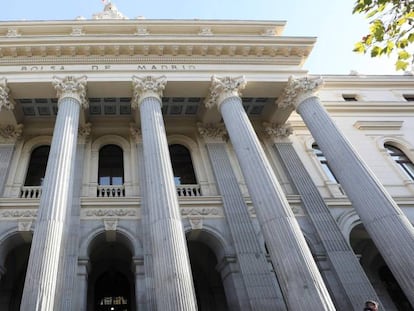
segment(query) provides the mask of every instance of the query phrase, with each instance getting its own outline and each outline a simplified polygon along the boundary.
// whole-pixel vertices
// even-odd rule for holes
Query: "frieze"
[[[37,210],[31,209],[33,210],[22,210],[18,209],[20,210],[3,210],[0,212],[1,218],[36,218],[37,214]]]
[[[138,217],[138,210],[136,209],[125,209],[121,208],[117,209],[109,209],[105,208],[97,209],[91,209],[87,208],[89,209],[82,209],[82,217],[90,218],[103,217],[121,217],[125,218],[134,217],[134,218]]]
[[[221,209],[219,208],[181,208],[180,210],[181,214],[183,217],[200,216],[218,217],[222,217],[224,216]]]

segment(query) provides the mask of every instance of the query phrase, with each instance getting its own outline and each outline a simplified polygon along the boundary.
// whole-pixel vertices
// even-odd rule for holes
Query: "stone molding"
[[[71,35],[74,36],[81,36],[85,35],[85,31],[84,33],[83,28],[82,26],[73,26],[72,29]]]
[[[227,98],[232,97],[241,97],[241,92],[245,87],[247,83],[244,76],[232,77],[227,76],[225,77],[220,77],[213,75],[211,79],[211,83],[210,92],[209,96],[205,99],[205,104],[207,108],[211,108],[216,105],[219,107],[222,102]]]
[[[292,76],[288,79],[288,83],[282,95],[276,102],[278,108],[283,109],[287,109],[292,107],[296,109],[301,102],[310,97],[315,96],[315,94],[323,85],[323,80],[320,78],[308,78],[310,77],[296,78]]]
[[[83,125],[81,125],[79,126],[78,133],[78,138],[79,138],[78,142],[85,142],[89,139],[91,132],[92,128],[92,124],[91,123],[87,123]]]
[[[133,99],[131,102],[131,107],[134,109],[138,109],[143,99],[147,97],[155,97],[161,102],[162,102],[161,98],[167,82],[165,76],[156,77],[152,76],[147,76],[143,77],[133,76],[132,78],[133,92]]]
[[[293,134],[293,129],[291,125],[289,123],[281,125],[277,124],[269,123],[265,122],[261,125],[263,125],[264,131],[267,135],[268,137],[273,138],[285,138]]]
[[[78,101],[82,108],[87,109],[89,105],[86,95],[87,83],[87,78],[88,77],[84,76],[77,78],[73,76],[67,76],[62,78],[55,76],[53,78],[53,85],[57,92],[57,97],[58,95],[59,100],[58,104],[63,97],[72,97]]]
[[[2,107],[4,107],[9,110],[13,110],[14,108],[14,104],[10,101],[9,96],[10,89],[7,86],[7,80],[6,78],[2,78],[1,80],[0,78],[0,112],[2,109]]]
[[[149,35],[150,33],[147,28],[147,27],[143,25],[138,25],[140,26],[137,26],[135,35]]]
[[[18,29],[16,28],[10,28],[7,30],[6,37],[20,37],[21,35]]]
[[[0,142],[16,142],[21,136],[23,132],[23,124],[11,125],[10,123],[9,125],[5,125],[0,127]]]
[[[197,123],[197,128],[200,135],[201,136],[207,141],[226,141],[228,140],[228,136],[227,132],[223,123],[211,124],[209,124]]]

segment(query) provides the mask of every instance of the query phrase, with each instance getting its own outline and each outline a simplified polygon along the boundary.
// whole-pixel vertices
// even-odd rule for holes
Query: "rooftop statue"
[[[103,4],[105,5],[104,8],[103,12],[98,13],[93,15],[92,18],[95,19],[127,19],[129,18],[125,16],[120,12],[119,12],[116,6],[109,0],[102,0]]]

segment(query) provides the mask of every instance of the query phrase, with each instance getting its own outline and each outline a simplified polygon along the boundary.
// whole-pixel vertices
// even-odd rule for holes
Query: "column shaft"
[[[146,197],[145,201],[148,207],[148,217],[151,236],[151,243],[153,263],[155,292],[158,310],[197,310],[191,272],[185,238],[183,230],[176,191],[163,121],[160,99],[149,96],[142,99],[140,108],[146,179]]]
[[[293,214],[273,171],[242,105],[241,99],[237,96],[231,96],[224,99],[220,105],[221,113],[241,167],[264,236],[289,310],[336,310],[333,304],[299,226]]]
[[[73,183],[80,104],[77,100],[71,97],[63,97],[60,101],[45,177],[39,206],[39,210],[31,248],[21,306],[21,310],[54,310],[57,283],[59,272],[59,262],[63,250],[65,218],[72,203],[72,189]]]
[[[341,184],[375,244],[412,305],[414,306],[414,257],[414,229],[407,218],[381,184],[342,134],[321,104],[317,97],[310,97],[298,104],[297,109],[322,151],[335,175]]]
[[[249,213],[230,163],[225,147],[225,143],[206,143],[208,154],[209,154],[216,179],[223,199],[224,209],[236,250],[238,260],[248,295],[244,299],[243,305],[251,307],[251,310],[286,310],[286,308],[280,290],[276,284],[276,280],[270,271],[270,267],[264,254],[259,245]]]
[[[360,310],[367,298],[379,300],[373,288],[354,253],[349,245],[346,241],[322,197],[296,152],[291,143],[275,143],[274,148],[279,155],[302,199],[303,205],[313,224],[326,251],[328,259],[330,262],[343,287],[348,298],[344,307],[348,310],[352,309],[356,311]]]

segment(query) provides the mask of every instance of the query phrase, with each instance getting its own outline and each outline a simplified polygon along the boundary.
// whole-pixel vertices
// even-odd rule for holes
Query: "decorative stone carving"
[[[124,209],[120,208],[122,209],[85,209],[81,216],[90,217],[136,217],[138,212],[134,209]]]
[[[86,139],[87,138],[89,137],[91,132],[92,126],[92,124],[91,123],[87,123],[79,127],[78,132],[79,136]]]
[[[277,32],[275,28],[268,28],[264,30],[262,34],[264,36],[276,36],[277,34]]]
[[[203,227],[203,220],[202,218],[194,217],[190,217],[189,220],[190,225],[193,230],[201,230]]]
[[[212,83],[211,82],[210,92],[209,96],[205,99],[205,104],[207,108],[211,108],[216,105],[220,105],[223,100],[228,97],[236,96],[240,97],[241,95],[240,91],[244,89],[247,83],[244,76],[234,77],[218,77],[213,75],[211,79]]]
[[[26,220],[22,221],[18,221],[18,231],[23,232],[31,231],[31,229],[33,222],[32,220]]]
[[[197,127],[200,135],[206,140],[223,140],[227,141],[228,140],[228,136],[227,132],[223,123],[215,124],[209,124],[197,123]]]
[[[6,78],[2,78],[1,80],[0,78],[0,112],[3,106],[4,107],[9,110],[15,109],[13,104],[9,99],[9,94],[10,90],[9,89],[7,86],[7,82]]]
[[[136,142],[141,142],[142,140],[142,134],[140,128],[134,123],[130,123],[130,132],[131,136],[135,141]]]
[[[117,229],[118,223],[118,219],[104,219],[103,221],[104,223],[105,231],[116,231]]]
[[[53,79],[53,85],[56,89],[58,98],[64,97],[72,97],[76,99],[80,104],[82,108],[86,109],[89,105],[86,97],[87,79],[85,75],[79,78],[75,78],[74,76],[69,76],[62,78],[55,76]]]
[[[127,19],[129,18],[125,16],[120,12],[119,12],[116,6],[109,1],[105,0],[104,3],[105,4],[104,11],[93,15],[92,18],[93,19]]]
[[[276,102],[277,106],[282,109],[286,109],[292,107],[292,106],[296,109],[301,102],[307,98],[311,97],[321,88],[323,84],[323,80],[321,78],[317,78],[311,79],[307,77],[297,79],[291,76],[285,89],[282,95]]]
[[[180,211],[182,216],[197,216],[218,217],[223,216],[223,215],[222,211],[218,208],[181,208]]]
[[[147,28],[148,27],[142,26],[144,25],[140,25],[138,26],[137,26],[135,35],[149,35],[150,33]]]
[[[21,35],[18,30],[19,29],[13,28],[9,28],[7,31],[6,37],[20,37]]]
[[[81,26],[74,26],[72,27],[72,31],[71,35],[74,36],[81,36],[85,35],[84,30],[83,32],[83,27]]]
[[[1,217],[4,218],[36,218],[37,214],[37,210],[3,210],[1,213]]]
[[[19,124],[17,125],[9,125],[1,126],[0,129],[0,140],[1,138],[1,137],[7,141],[14,141],[18,140],[21,136],[23,131],[23,124]]]
[[[157,97],[161,103],[162,92],[165,88],[166,84],[166,76],[156,77],[150,76],[142,77],[132,76],[133,92],[133,98],[130,106],[134,109],[138,108],[143,98],[151,96],[152,97]]]
[[[265,122],[263,123],[264,131],[269,137],[278,138],[284,138],[289,136],[293,133],[293,129],[289,123],[281,125],[268,123]]]
[[[203,27],[201,27],[200,32],[197,34],[207,36],[213,35],[213,33],[211,29],[211,27],[207,26]]]

